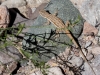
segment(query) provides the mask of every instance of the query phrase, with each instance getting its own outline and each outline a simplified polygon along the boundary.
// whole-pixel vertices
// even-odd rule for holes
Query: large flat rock
[[[45,24],[47,21],[48,20],[39,15],[35,21],[34,22],[32,26],[27,30],[26,35],[24,38],[23,43],[23,48],[28,51],[32,53],[39,53],[40,57],[39,55],[40,59],[38,60],[42,60],[46,61],[51,58],[51,57],[56,56],[61,52],[65,50],[66,46],[72,45],[72,43],[70,39],[69,39],[67,35],[61,32],[60,31],[60,36],[58,37],[57,38],[55,33],[57,32],[55,32],[56,28],[52,23],[49,25],[45,25]],[[79,12],[72,4],[69,0],[51,0],[51,2],[48,2],[50,3],[46,6],[45,10],[49,11],[52,15],[57,9],[58,11],[58,15],[56,15],[64,21],[64,23],[68,20],[70,20],[73,24],[78,18],[79,15],[81,17]],[[70,30],[74,36],[74,37],[78,38],[82,30],[83,24],[83,20],[84,19],[80,18],[79,22],[72,28]]]

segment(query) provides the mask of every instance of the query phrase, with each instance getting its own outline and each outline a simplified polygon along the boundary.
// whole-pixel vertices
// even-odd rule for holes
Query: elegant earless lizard
[[[81,53],[82,57],[85,61],[90,67],[91,69],[94,73],[96,75],[93,69],[89,63],[88,62],[88,61],[85,56],[83,52],[82,51],[81,47],[80,46],[77,42],[73,37],[70,32],[66,27],[67,24],[68,25],[70,22],[67,21],[66,24],[66,25],[65,25],[61,19],[54,15],[50,14],[44,10],[40,10],[39,12],[41,16],[45,18],[55,25],[58,29],[62,29],[63,32],[67,34],[67,35],[72,41],[75,45],[77,49],[78,48],[80,51],[80,55]]]

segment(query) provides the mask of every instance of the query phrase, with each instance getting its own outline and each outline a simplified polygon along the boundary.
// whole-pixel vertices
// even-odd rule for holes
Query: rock
[[[43,75],[41,71],[37,70],[39,71],[36,71],[28,75]]]
[[[27,18],[28,18],[26,14],[26,12],[30,12],[29,11],[27,6],[21,6],[23,7],[18,7],[18,9],[21,13],[22,14]],[[31,9],[31,8],[30,7],[30,9]]]
[[[92,53],[88,53],[86,57],[88,61],[92,60],[94,56]]]
[[[56,60],[52,59],[51,59],[45,64],[51,67],[54,67],[59,66],[59,65]]]
[[[1,5],[4,5],[8,7],[9,8],[16,8],[21,7],[26,5],[26,1],[24,0],[15,0],[17,1],[11,0],[6,0],[8,1],[4,1]]]
[[[1,5],[4,5],[8,7],[9,8],[15,8],[19,10],[21,14],[22,14],[26,17],[29,18],[26,13],[27,12],[29,12],[29,9],[32,10],[32,14],[34,12],[33,9],[35,9],[41,5],[43,3],[48,3],[50,1],[48,0],[19,0],[15,1],[11,0],[7,0],[5,1],[1,1]]]
[[[0,75],[1,75],[4,70],[5,70],[5,66],[0,63]]]
[[[34,19],[38,17],[39,13],[40,10],[44,9],[47,4],[48,3],[42,3],[41,5],[36,8],[31,8],[30,10],[30,7],[26,13],[25,13],[29,19]]]
[[[94,26],[98,25],[100,22],[100,14],[98,13],[100,13],[99,9],[100,11],[99,5],[100,7],[100,1],[96,0],[70,0],[73,4],[80,12],[84,19],[89,23]]]
[[[5,0],[0,0],[0,2],[3,2],[7,0]]]
[[[89,65],[85,62],[84,65],[84,71],[81,72],[82,75],[94,75],[94,74]],[[89,63],[93,69],[95,71],[96,75],[100,75],[98,74],[97,73],[94,66],[93,66]]]
[[[51,0],[26,0],[28,7],[29,5],[32,9],[33,8],[37,7],[43,3],[47,3]]]
[[[71,59],[69,58],[67,58],[71,60],[67,60],[71,63],[72,63],[73,66],[75,66],[79,67],[83,65],[83,59],[81,57],[73,56],[72,55]]]
[[[98,55],[97,55],[94,57],[96,58],[91,61],[91,65],[93,68],[96,74],[96,75],[100,75],[100,69],[99,71],[100,67],[100,54]],[[88,72],[90,71],[88,70],[87,70]],[[85,73],[84,75],[86,75]],[[99,50],[100,50],[100,49],[99,48]],[[95,50],[94,49],[94,51],[95,51]],[[88,69],[88,68],[87,67],[87,69]],[[89,74],[90,74],[90,73],[89,72]]]
[[[14,21],[13,26],[18,26],[20,24],[18,23],[25,24],[26,29],[25,27],[22,32],[26,32],[25,33],[29,30],[30,26],[32,26],[34,22],[34,18],[35,20],[39,14],[39,10],[42,10],[46,5],[47,4],[43,4],[38,7],[37,8],[35,12],[31,12],[29,11],[26,13],[25,13],[27,10],[26,6],[24,6],[17,9],[22,10],[20,12],[25,16],[25,17],[24,17],[18,13],[18,12],[13,9],[10,11],[12,12],[11,15],[12,13],[15,14],[10,16],[12,16],[12,21],[13,19],[13,17],[16,16],[16,17]],[[27,19],[28,17],[30,19]],[[26,16],[27,18],[25,18]],[[28,14],[27,15],[27,13],[28,13]]]
[[[93,32],[95,35],[98,33],[98,30],[87,22],[84,23],[83,33],[81,34],[85,34]]]
[[[59,67],[52,67],[48,69],[47,70],[47,74],[50,75],[64,75]]]
[[[0,61],[2,64],[6,64],[13,61],[18,60],[22,57],[22,56],[16,48],[12,46],[9,46],[4,49],[0,49]]]
[[[92,54],[97,55],[99,55],[100,53],[100,47],[98,46],[94,47],[93,47],[89,50],[91,50]]]
[[[92,45],[92,41],[86,41],[85,48],[86,48]]]
[[[10,17],[9,12],[6,6],[4,6],[0,5],[0,28],[4,28],[8,27],[8,25],[10,21]]]
[[[44,6],[51,0],[26,0],[27,4],[28,5],[23,7],[22,6],[22,10],[20,7],[19,9],[22,13],[23,8],[25,9],[25,7],[27,8],[26,9],[24,13],[23,13],[27,18],[32,19],[36,18],[37,15],[38,17],[38,11],[39,11],[44,8]]]
[[[5,65],[0,63],[0,75],[11,75],[12,73],[17,67],[18,62],[14,61],[14,62],[9,63]]]
[[[40,51],[40,60],[45,61],[47,61],[52,57],[56,55],[65,50],[66,45],[72,45],[72,42],[71,41],[65,33],[64,35],[61,31],[60,34],[60,36],[56,38],[55,39],[56,33],[55,35],[56,28],[52,23],[49,25],[47,25],[43,24],[47,22],[47,20],[39,15],[35,21],[34,22],[32,26],[32,27],[29,28],[27,32],[29,33],[24,37],[25,39],[23,41],[23,48],[26,49],[31,52],[34,52],[34,50],[38,50],[39,53]],[[65,1],[67,0],[51,0],[47,5],[45,9],[46,10],[50,12],[51,14],[55,14],[54,13],[58,8],[58,14],[57,16],[64,21],[64,24],[67,20],[71,20],[72,23],[74,23],[78,17],[79,13],[77,9],[73,7],[73,6],[69,0]],[[83,20],[81,16],[80,17],[80,21],[71,29],[70,30],[75,37],[79,37],[79,36],[81,33],[82,28],[83,24]],[[54,7],[56,8],[51,8]],[[32,42],[27,42],[30,41]],[[29,46],[31,47],[28,47]]]
[[[37,74],[38,75],[40,73],[40,70],[36,68],[36,66],[34,66],[34,63],[30,60],[28,62],[25,61],[25,62],[23,60],[20,60],[23,61],[24,63],[21,63],[22,64],[21,67],[18,70],[17,72],[18,75],[22,75],[25,74],[25,75],[34,75]],[[26,63],[26,65],[23,65],[23,64]],[[25,59],[26,60],[26,59]],[[39,72],[38,72],[39,71]]]
[[[1,74],[6,75],[10,75],[17,67],[18,62],[14,62],[16,61],[12,62],[8,64],[7,64],[6,68],[7,67],[3,73]]]
[[[37,18],[38,14],[39,16],[39,11],[43,9],[44,9],[44,7],[48,4],[46,3],[42,3],[40,6],[32,8],[30,7],[25,6],[21,7],[18,8],[21,13],[26,17],[29,19],[33,19]]]

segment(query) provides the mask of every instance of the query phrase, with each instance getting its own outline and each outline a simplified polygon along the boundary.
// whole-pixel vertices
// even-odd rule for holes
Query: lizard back
[[[62,20],[61,19],[54,15],[50,14],[44,10],[42,10],[39,12],[41,16],[47,19],[52,23],[58,28],[64,28],[65,26]]]

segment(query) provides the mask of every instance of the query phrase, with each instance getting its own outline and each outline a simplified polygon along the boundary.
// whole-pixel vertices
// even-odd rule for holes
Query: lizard
[[[47,19],[49,21],[54,25],[55,25],[55,27],[59,28],[57,29],[62,29],[63,32],[67,34],[67,36],[71,39],[73,43],[76,47],[76,48],[80,50],[80,54],[84,60],[90,67],[94,74],[95,75],[96,75],[96,74],[92,67],[89,63],[81,48],[81,46],[79,44],[74,38],[71,33],[66,27],[66,25],[67,27],[70,22],[68,20],[65,25],[64,22],[58,17],[54,15],[47,12],[43,9],[44,10],[40,10],[39,13],[42,17]]]

